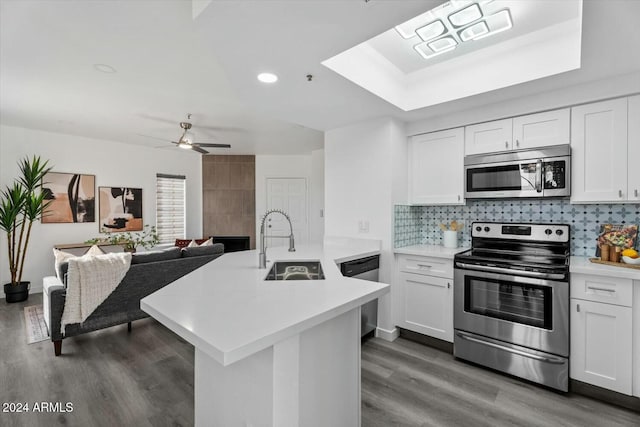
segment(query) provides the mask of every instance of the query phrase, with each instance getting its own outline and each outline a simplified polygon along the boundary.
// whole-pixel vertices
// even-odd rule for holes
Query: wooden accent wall
[[[255,213],[255,155],[202,155],[203,185],[203,228],[204,236],[250,236],[250,247],[254,250],[256,246]]]

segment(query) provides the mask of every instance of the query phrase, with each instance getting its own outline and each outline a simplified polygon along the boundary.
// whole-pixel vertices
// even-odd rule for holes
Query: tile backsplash
[[[560,199],[550,200],[529,200],[516,199],[512,200],[469,200],[465,206],[442,205],[438,206],[418,206],[396,205],[394,211],[394,247],[401,247],[419,244],[442,245],[442,232],[439,227],[440,223],[448,224],[453,220],[464,221],[464,227],[459,236],[460,246],[471,246],[470,229],[471,223],[475,221],[555,223],[562,223],[571,225],[571,254],[578,256],[593,256],[595,252],[596,240],[601,224],[607,223],[622,224],[640,224],[640,204],[605,204],[573,205],[567,200]]]

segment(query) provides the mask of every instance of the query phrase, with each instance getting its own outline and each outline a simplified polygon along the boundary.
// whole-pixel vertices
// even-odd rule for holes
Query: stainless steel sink
[[[320,261],[314,260],[309,261],[275,261],[264,280],[323,280],[325,278]]]

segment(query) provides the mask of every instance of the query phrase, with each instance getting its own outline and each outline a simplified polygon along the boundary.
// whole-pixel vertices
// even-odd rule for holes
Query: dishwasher
[[[343,276],[378,282],[379,276],[379,261],[380,255],[376,255],[368,257],[344,262],[340,264],[340,270]],[[365,304],[361,308],[361,337],[374,333],[377,326],[377,314],[378,300],[376,299]]]

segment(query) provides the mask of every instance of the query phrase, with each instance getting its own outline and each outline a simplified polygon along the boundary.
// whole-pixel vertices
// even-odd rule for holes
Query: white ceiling
[[[585,0],[583,14],[582,69],[409,112],[401,110],[322,66],[321,62],[441,3],[437,0],[331,0],[211,1],[194,21],[191,0],[84,1],[80,0],[0,0],[0,123],[152,146],[165,146],[163,141],[139,135],[176,140],[180,132],[178,122],[191,112],[197,138],[234,145],[232,150],[211,149],[211,153],[280,154],[304,153],[322,146],[322,131],[366,119],[389,115],[405,121],[421,120],[500,101],[640,70],[640,33],[635,30],[640,12],[640,0]],[[268,87],[256,81],[257,72],[274,71],[281,79]],[[118,71],[114,75],[97,72],[92,65],[101,63],[111,65]],[[549,0],[529,0],[549,8]],[[306,78],[307,73],[314,76],[310,83]],[[215,128],[207,131],[197,125]]]

